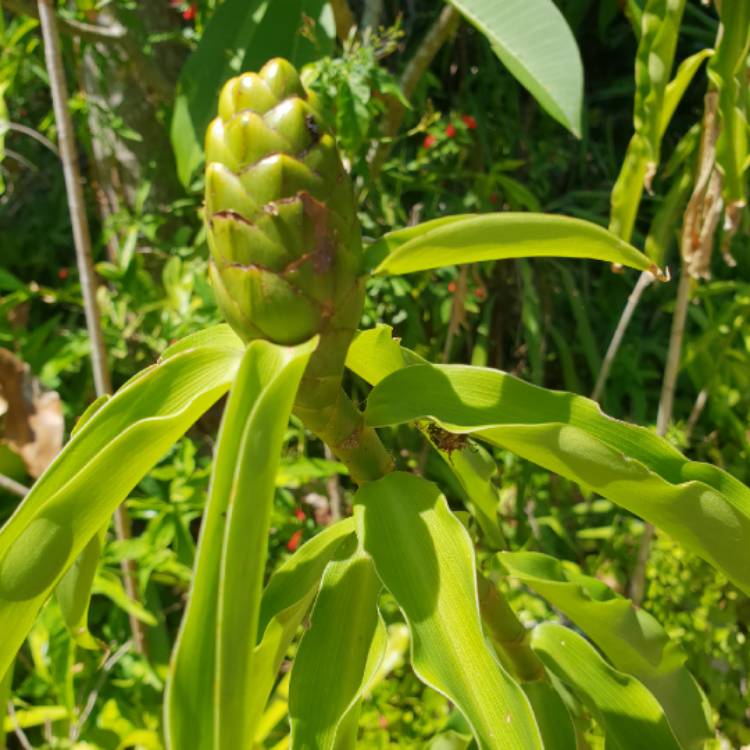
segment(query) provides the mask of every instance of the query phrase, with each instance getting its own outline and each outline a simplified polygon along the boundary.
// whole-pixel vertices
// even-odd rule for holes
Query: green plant
[[[218,300],[231,324],[207,328],[169,347],[156,365],[135,376],[113,396],[96,401],[82,417],[70,442],[0,532],[0,671],[5,675],[45,601],[56,589],[66,623],[79,631],[91,591],[100,528],[141,477],[208,407],[231,390],[220,430],[189,602],[170,667],[165,721],[168,744],[174,748],[248,748],[260,740],[263,711],[278,680],[280,666],[307,617],[288,687],[292,747],[353,747],[361,698],[376,677],[388,640],[379,608],[385,588],[403,612],[412,638],[411,662],[418,677],[448,697],[465,719],[444,728],[451,738],[472,733],[480,748],[574,748],[592,715],[613,747],[699,748],[713,733],[703,695],[684,666],[684,655],[655,621],[598,582],[548,556],[495,551],[504,545],[489,457],[473,440],[509,450],[646,518],[716,567],[746,593],[750,588],[746,542],[750,529],[750,490],[718,468],[689,461],[650,431],[605,417],[591,400],[526,384],[497,369],[431,364],[395,341],[383,325],[355,333],[367,279],[457,264],[533,256],[591,258],[656,272],[650,261],[628,244],[589,222],[551,215],[511,213],[446,217],[388,234],[362,251],[350,184],[314,105],[289,63],[275,60],[258,73],[227,83],[207,142],[207,218]],[[353,516],[331,525],[286,560],[264,585],[271,508],[279,456],[291,412],[331,447],[357,484]],[[452,511],[437,485],[397,468],[375,430],[403,424],[421,428],[468,499],[469,516]],[[497,584],[501,575],[525,582],[585,632],[600,652],[571,628],[547,621],[527,631]],[[374,387],[362,414],[341,387],[344,365]],[[462,520],[478,528],[486,550],[477,555]]]

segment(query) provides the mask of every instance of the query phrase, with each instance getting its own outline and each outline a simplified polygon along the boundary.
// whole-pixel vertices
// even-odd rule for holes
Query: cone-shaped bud
[[[229,81],[220,93],[219,116],[209,127],[206,138],[206,214],[211,261],[211,277],[221,309],[230,324],[243,339],[263,338],[285,345],[297,344],[319,333],[321,339],[314,377],[332,377],[340,366],[360,316],[363,298],[360,233],[350,181],[342,166],[333,138],[324,129],[313,95],[305,90],[293,65],[278,58],[269,62],[259,73],[247,73]]]

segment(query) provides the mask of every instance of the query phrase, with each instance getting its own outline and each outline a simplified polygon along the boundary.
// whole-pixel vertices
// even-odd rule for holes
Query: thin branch
[[[606,353],[591,396],[592,400],[599,401],[603,393],[612,365],[621,345],[625,333],[643,293],[655,277],[649,272],[643,271],[640,276],[629,297],[621,315]]]
[[[11,721],[13,731],[19,743],[24,750],[34,750],[34,749],[24,732],[18,720],[12,700],[9,700],[7,708],[8,710],[8,715]]]
[[[60,24],[63,30],[79,37],[95,41],[110,41],[123,39],[127,33],[127,29],[119,23],[106,26],[86,23],[71,19],[60,17]],[[32,3],[25,0],[4,0],[3,6],[12,12],[32,17],[39,18],[39,13]]]
[[[32,128],[19,123],[10,122],[6,122],[5,126],[8,130],[20,133],[29,136],[47,148],[59,158],[59,151],[56,145],[39,132]]]
[[[687,441],[689,442],[696,425],[706,405],[708,399],[709,393],[708,387],[703,387],[699,393],[695,401],[685,427],[685,436]]]
[[[64,175],[67,195],[88,332],[91,344],[91,359],[97,397],[112,391],[96,295],[96,279],[93,265],[90,234],[85,209],[83,192],[76,151],[73,126],[68,105],[68,97],[55,12],[51,0],[38,0],[39,17],[44,41],[45,56],[58,132],[59,148]],[[126,592],[137,602],[138,598],[135,582],[135,567],[132,560],[126,560],[121,564]],[[128,619],[138,653],[145,653],[145,633],[142,623],[131,614]],[[129,535],[129,521],[125,508],[121,505],[115,513],[115,529],[119,539],[127,539]]]
[[[405,99],[409,100],[413,95],[419,82],[427,71],[441,47],[455,32],[458,27],[461,16],[452,4],[446,4],[438,18],[429,29],[416,52],[406,67],[400,79],[400,86]],[[373,179],[378,175],[392,147],[391,141],[398,131],[405,114],[404,105],[394,97],[388,97],[387,102],[388,108],[381,131],[383,138],[372,151],[369,158],[370,173]]]
[[[0,474],[0,488],[10,493],[24,498],[29,492],[29,488],[9,477],[3,474]]]
[[[657,418],[657,434],[665,436],[672,418],[675,387],[679,368],[687,314],[693,280],[684,262],[681,271],[672,323],[668,353],[663,379]],[[644,598],[646,570],[655,532],[653,525],[646,522],[639,544],[636,562],[631,576],[629,588],[629,597],[636,606],[640,606]]]

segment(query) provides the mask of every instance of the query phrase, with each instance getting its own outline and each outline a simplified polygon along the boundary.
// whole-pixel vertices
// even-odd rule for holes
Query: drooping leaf
[[[585,220],[549,214],[517,213],[504,213],[473,215],[459,215],[426,222],[417,226],[389,232],[367,249],[365,263],[374,273],[398,275],[450,265],[484,261],[526,257],[552,257],[585,258],[615,263],[641,270],[657,271],[650,260],[633,247],[605,229]]]
[[[499,559],[510,575],[520,580],[542,596],[586,633],[603,652],[616,668],[639,679],[659,701],[674,733],[684,748],[699,750],[713,734],[708,706],[699,687],[685,666],[686,656],[675,642],[671,641],[659,623],[649,614],[613,592],[601,581],[582,574],[571,565],[564,566],[559,560],[537,552],[501,552]]]
[[[459,521],[452,514],[436,486],[415,475],[396,472],[362,486],[355,497],[355,515],[358,536],[364,548],[373,558],[378,575],[403,610],[412,635],[412,661],[415,671],[423,681],[446,695],[465,715],[481,748],[530,750],[542,747],[540,735],[529,704],[523,692],[492,656],[484,640],[478,612],[475,564],[471,540]]]
[[[385,627],[377,611],[377,599],[382,586],[369,556],[357,548],[356,539],[341,547],[339,557],[326,567],[309,625],[300,643],[293,665],[289,702],[292,750],[335,750],[342,721],[352,709],[356,712],[357,703],[378,667],[384,653],[387,639]]]
[[[661,119],[659,127],[661,136],[665,132],[675,111],[690,83],[704,61],[714,53],[712,49],[706,48],[688,57],[681,62],[674,76],[665,89],[661,112]]]
[[[278,56],[285,57],[298,66],[325,54],[332,48],[333,30],[329,10],[324,0],[288,0],[281,2],[266,0],[226,0],[217,7],[201,37],[200,42],[185,64],[180,75],[171,125],[171,137],[181,183],[188,187],[195,172],[203,160],[203,142],[206,129],[217,109],[218,95],[222,84],[230,77],[246,70],[256,70],[268,60]],[[313,19],[313,41],[304,30],[305,18]]]
[[[579,51],[574,36],[558,7],[550,0],[504,0],[500,3],[493,0],[449,0],[453,5],[489,39],[493,49],[503,63],[549,114],[579,138],[581,134],[581,115],[583,92],[583,68]]]
[[[226,391],[239,363],[240,353],[236,349],[207,345],[187,351],[143,372],[124,386],[88,420],[41,477],[0,532],[0,631],[4,634],[0,644],[0,671],[4,671],[25,637],[39,609],[63,574],[94,536],[107,522],[117,506],[182,433]]]
[[[193,587],[173,656],[166,700],[166,731],[169,747],[228,748],[252,746],[257,716],[245,711],[251,689],[270,512],[281,446],[299,381],[316,341],[289,348],[279,347],[258,339],[247,347],[222,421],[205,519],[198,548]]]
[[[656,698],[636,679],[611,667],[582,636],[569,629],[554,623],[546,623],[533,628],[531,641],[532,647],[552,673],[572,689],[601,726],[607,739],[607,746],[621,750],[631,750],[636,747],[658,748],[662,750],[680,750],[680,745],[674,736]]]
[[[432,418],[450,432],[467,433],[509,450],[567,478],[577,481],[660,527],[723,572],[746,592],[750,592],[750,490],[729,474],[713,466],[688,460],[665,440],[648,430],[604,416],[595,402],[570,393],[549,391],[526,383],[500,371],[464,366],[417,365],[394,372],[376,386],[369,398],[366,419],[374,427]]]

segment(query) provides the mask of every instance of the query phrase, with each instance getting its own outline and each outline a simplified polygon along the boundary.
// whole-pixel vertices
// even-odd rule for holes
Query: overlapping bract
[[[277,58],[264,66],[259,73],[247,73],[230,80],[221,91],[219,114],[208,129],[206,140],[206,216],[212,261],[211,275],[220,307],[235,331],[245,340],[260,338],[284,345],[298,344],[317,334],[334,336],[347,345],[360,316],[363,294],[361,275],[361,240],[351,184],[341,162],[332,136],[324,128],[312,94],[305,90],[292,64]]]

